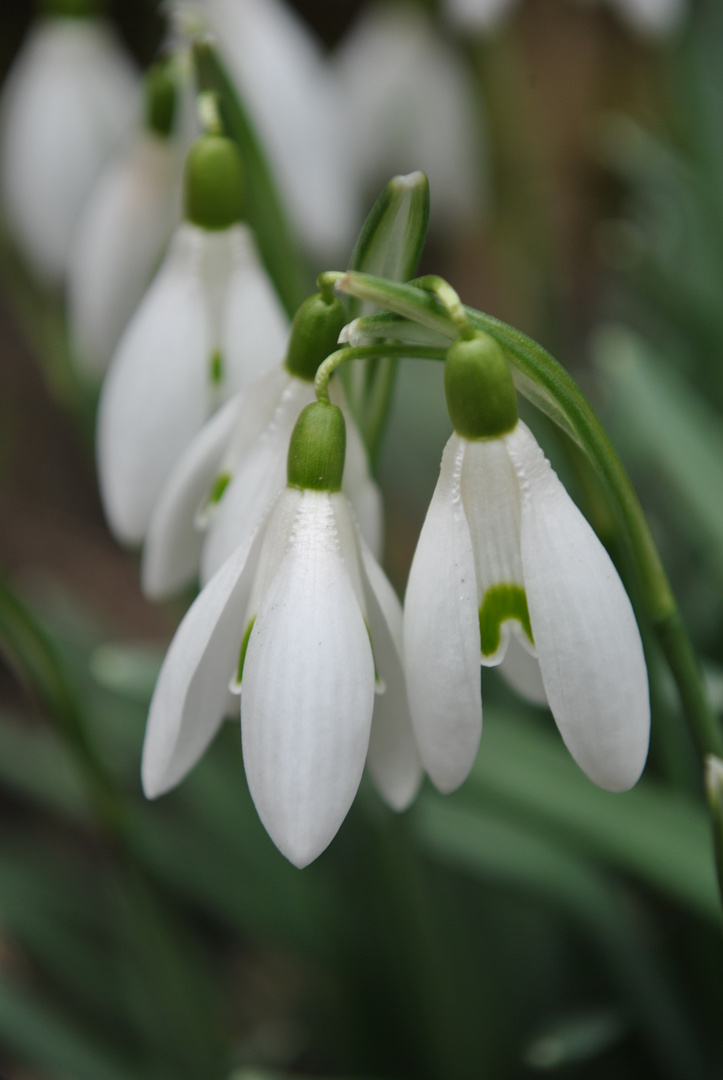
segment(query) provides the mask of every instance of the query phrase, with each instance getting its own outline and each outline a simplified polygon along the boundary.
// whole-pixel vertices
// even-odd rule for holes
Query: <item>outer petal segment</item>
[[[556,476],[528,429],[521,423],[505,440],[520,482],[522,500],[521,550],[531,623],[546,694],[563,739],[577,762],[594,782],[612,791],[625,791],[636,782],[644,766],[648,748],[650,719],[647,674],[640,636],[629,599],[607,552]]]
[[[340,547],[332,501],[344,498],[321,492],[303,491],[287,553],[260,607],[248,645],[242,683],[242,733],[244,760],[251,793],[264,826],[282,853],[300,868],[308,864],[324,850],[339,828],[353,800],[361,778],[368,747],[374,696],[374,669],[368,634]]]
[[[155,500],[176,459],[205,420],[209,406],[207,359],[210,353],[209,328],[200,283],[194,268],[196,237],[189,226],[178,231],[173,248],[121,340],[108,373],[100,401],[97,445],[101,492],[110,526],[120,540],[133,545],[142,542]]]
[[[461,497],[461,479],[466,442],[453,434],[443,453],[440,477],[423,526],[410,573],[405,602],[404,631],[404,656],[410,709],[422,760],[435,785],[444,792],[452,791],[462,783],[471,769],[481,736],[482,714],[480,679],[480,641],[475,570],[470,533]]]
[[[174,787],[196,763],[216,733],[229,700],[228,685],[238,666],[239,650],[243,635],[248,597],[263,537],[262,529],[248,549],[240,549],[224,566],[198,597],[182,621],[164,661],[151,703],[143,750],[142,771],[143,788],[147,797],[154,798]]]

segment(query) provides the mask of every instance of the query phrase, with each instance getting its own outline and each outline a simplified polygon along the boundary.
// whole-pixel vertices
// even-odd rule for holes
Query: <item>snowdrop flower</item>
[[[347,314],[338,298],[326,299],[317,293],[302,304],[293,321],[286,359],[235,397],[203,427],[173,468],[153,510],[143,551],[142,586],[148,598],[161,599],[174,593],[197,574],[200,562],[201,580],[204,585],[239,545],[244,545],[286,483],[286,459],[291,432],[303,408],[315,399],[313,382],[318,366],[334,350]],[[343,487],[352,504],[364,538],[374,554],[378,556],[382,542],[383,516],[380,492],[370,475],[365,448],[354,422],[347,416],[347,448]],[[342,387],[333,386],[338,402],[345,411]]]
[[[204,752],[229,705],[229,681],[240,696],[243,755],[250,790],[263,824],[283,854],[301,868],[324,850],[339,828],[353,800],[367,759],[377,785],[394,808],[403,809],[414,796],[421,774],[406,706],[400,651],[401,610],[389,583],[361,540],[345,496],[340,491],[344,457],[344,419],[338,407],[314,402],[300,415],[288,451],[288,482],[256,533],[226,561],[187,612],[164,661],[151,704],[142,760],[142,782],[147,797],[158,796],[178,783]]]
[[[269,367],[282,354],[288,330],[287,319],[257,254],[252,234],[240,221],[241,187],[240,159],[232,141],[219,136],[204,136],[192,147],[186,166],[186,221],[178,228],[163,264],[120,341],[105,380],[99,406],[97,448],[101,494],[110,527],[119,540],[132,545],[142,542],[154,503],[175,461],[214,410]]]
[[[427,15],[416,3],[380,3],[366,8],[335,56],[339,78],[346,94],[348,130],[352,133],[349,150],[354,173],[365,189],[377,190],[389,175],[422,169],[428,177],[432,194],[432,225],[470,228],[470,220],[478,219],[484,184],[484,162],[482,154],[484,123],[477,94],[459,57],[447,46]]]
[[[74,352],[79,363],[89,376],[98,377],[104,372],[122,332],[139,303],[180,215],[180,186],[183,149],[175,130],[177,88],[166,66],[150,70],[146,84],[147,102],[145,123],[106,167],[93,189],[78,224],[70,256],[68,279],[69,321]]]
[[[327,260],[347,255],[358,225],[358,207],[353,175],[345,150],[345,121],[342,101],[336,79],[310,26],[283,0],[199,0],[195,3],[182,2],[172,5],[178,22],[197,32],[199,25],[209,27],[255,125],[285,203],[302,241],[316,258]]]
[[[463,782],[473,763],[481,733],[480,665],[502,664],[510,648],[527,655],[527,677],[536,664],[549,705],[566,745],[581,768],[599,785],[613,791],[627,790],[637,781],[646,759],[650,723],[647,675],[641,642],[632,608],[616,571],[600,541],[564,489],[527,427],[518,420],[515,394],[508,366],[500,349],[486,336],[455,342],[447,355],[445,381],[449,410],[455,430],[444,451],[440,476],[421,534],[409,578],[405,604],[404,645],[410,707],[422,760],[438,788],[449,792]]]
[[[504,18],[515,4],[515,0],[445,0],[446,13],[450,21],[461,29],[484,33],[492,31]]]
[[[40,19],[31,29],[11,69],[3,91],[0,148],[2,198],[7,225],[33,272],[45,284],[58,285],[65,275],[73,232],[85,201],[102,166],[129,129],[137,109],[137,78],[134,70],[110,28],[101,19],[65,16]],[[69,12],[79,5],[67,4]]]

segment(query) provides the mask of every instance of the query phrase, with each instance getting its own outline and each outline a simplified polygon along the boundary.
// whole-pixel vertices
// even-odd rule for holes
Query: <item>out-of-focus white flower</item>
[[[76,17],[50,17],[37,22],[30,31],[12,67],[3,90],[0,152],[3,207],[7,225],[34,273],[46,284],[60,284],[66,270],[73,232],[84,203],[101,168],[131,126],[138,107],[138,80],[132,65],[109,26],[100,20]]]
[[[644,37],[659,37],[674,31],[682,21],[687,5],[685,0],[608,0],[609,6],[615,10],[630,29]],[[484,33],[493,30],[512,10],[517,4],[517,0],[445,0],[445,10],[449,21],[460,29],[477,33]],[[603,0],[578,0],[578,2],[591,6]]]
[[[628,789],[637,781],[647,756],[650,716],[646,667],[637,624],[622,583],[606,551],[557,478],[528,428],[516,418],[514,391],[504,358],[495,345],[460,341],[448,353],[448,400],[455,430],[444,452],[440,476],[421,534],[409,578],[405,606],[404,649],[410,707],[422,761],[439,789],[450,792],[464,780],[474,762],[482,727],[480,667],[502,664],[510,647],[529,654],[526,672],[514,661],[520,687],[538,695],[539,679],[529,665],[535,657],[544,691],[564,741],[578,764],[594,782],[614,792]],[[463,371],[464,360],[480,356],[484,378]],[[484,407],[482,393],[492,405],[485,415]]]
[[[417,4],[403,2],[375,4],[365,8],[336,53],[337,72],[345,93],[350,157],[354,174],[365,190],[378,190],[392,174],[422,170],[429,177],[433,226],[460,226],[466,228],[479,216],[485,187],[484,122],[477,93],[461,60],[440,36],[432,22]]]
[[[306,409],[296,424],[289,456],[289,482],[254,535],[225,562],[188,611],[165,658],[151,705],[143,753],[142,774],[145,793],[152,798],[173,787],[196,763],[215,733],[228,706],[229,684],[240,694],[243,753],[250,790],[263,824],[282,853],[300,868],[319,856],[337,832],[355,796],[366,759],[377,785],[393,807],[401,809],[412,800],[422,776],[406,706],[400,650],[401,610],[389,583],[361,540],[345,496],[339,491],[343,466],[343,418],[334,406],[313,404]],[[311,421],[321,418],[322,434],[333,439],[331,449],[318,435]]]
[[[74,353],[81,368],[94,378],[103,374],[122,333],[144,293],[180,216],[181,179],[184,145],[177,133],[177,90],[169,74],[163,68],[148,74],[146,122],[105,168],[94,187],[78,223],[71,251],[68,274],[69,322]]]
[[[484,33],[490,31],[501,22],[514,5],[517,0],[444,0],[445,12],[450,21],[461,29]]]
[[[222,199],[209,190],[196,203],[196,217],[224,213],[223,227],[213,228],[186,222],[178,228],[166,258],[145,297],[123,335],[108,370],[99,405],[97,447],[101,493],[110,528],[121,541],[135,545],[143,540],[157,495],[178,457],[215,409],[255,379],[282,355],[289,324],[257,253],[251,231],[235,221],[239,213],[233,199],[225,209]],[[212,184],[223,179],[223,155],[237,153],[227,139],[208,137],[198,142],[188,159],[208,165]],[[194,153],[201,146],[210,153]]]
[[[359,222],[356,190],[345,149],[343,104],[335,77],[311,28],[282,0],[183,0],[172,5],[178,21],[208,26],[249,111],[296,229],[305,245],[315,257],[325,260],[347,255]]]

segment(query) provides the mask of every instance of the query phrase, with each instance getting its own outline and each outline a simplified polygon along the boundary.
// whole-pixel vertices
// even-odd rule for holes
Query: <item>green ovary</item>
[[[479,617],[481,652],[486,657],[494,655],[499,648],[501,634],[499,629],[506,620],[516,620],[525,632],[531,644],[534,644],[525,591],[521,586],[514,584],[502,583],[491,587],[486,591],[479,609]]]

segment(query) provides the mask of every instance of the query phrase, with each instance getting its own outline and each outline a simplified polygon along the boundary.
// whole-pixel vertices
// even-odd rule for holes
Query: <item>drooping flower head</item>
[[[440,790],[451,791],[464,780],[473,763],[482,730],[480,666],[512,665],[512,681],[546,698],[568,749],[586,774],[601,786],[617,792],[631,787],[640,775],[647,753],[650,721],[647,676],[640,636],[629,599],[605,549],[552,470],[528,428],[518,418],[514,389],[505,356],[491,339],[481,335],[454,343],[447,355],[445,381],[448,406],[455,431],[444,450],[440,476],[415,553],[406,595],[404,632],[406,672],[411,711],[423,763]]]
[[[144,121],[101,173],[80,216],[70,255],[68,278],[69,324],[74,355],[82,370],[98,379],[105,370],[122,333],[140,301],[180,216],[180,186],[183,149],[179,131],[178,88],[170,65],[155,65],[146,76],[146,107]]]
[[[299,867],[319,856],[337,832],[356,794],[366,759],[382,793],[396,809],[409,804],[422,776],[407,712],[400,649],[401,609],[389,584],[363,542],[341,487],[344,462],[345,424],[338,407],[314,402],[303,411],[293,431],[288,454],[288,482],[257,530],[220,568],[188,611],[168,651],[151,704],[143,755],[142,774],[145,793],[152,798],[174,786],[202,755],[229,706],[229,686],[240,696],[243,755],[250,790],[263,824],[280,850]]]
[[[211,135],[198,139],[188,155],[185,178],[185,221],[177,230],[166,258],[120,341],[109,368],[100,401],[97,446],[101,493],[110,527],[120,540],[133,545],[142,542],[159,492],[177,458],[214,410],[266,370],[282,354],[289,325],[272,285],[260,261],[251,231],[240,222],[242,207],[242,167],[234,142],[221,136]]]
[[[131,126],[137,106],[137,78],[134,67],[108,23],[96,16],[97,5],[89,0],[56,0],[49,16],[38,20],[32,27],[8,75],[3,89],[0,146],[0,181],[4,211],[9,229],[33,272],[45,284],[60,285],[66,271],[73,233],[86,199],[100,170]]]
[[[159,600],[178,590],[199,572],[204,585],[234,550],[246,542],[286,483],[286,459],[291,432],[303,408],[314,400],[314,378],[321,362],[335,349],[340,332],[346,320],[346,310],[337,298],[314,294],[303,303],[294,317],[285,359],[229,402],[201,430],[175,464],[153,510],[143,551],[142,582],[145,594]],[[355,424],[347,412],[341,387],[333,385],[333,394],[346,416],[347,447],[342,488],[350,499],[364,538],[377,557],[381,546],[383,513],[379,490],[370,474],[366,452]]]

